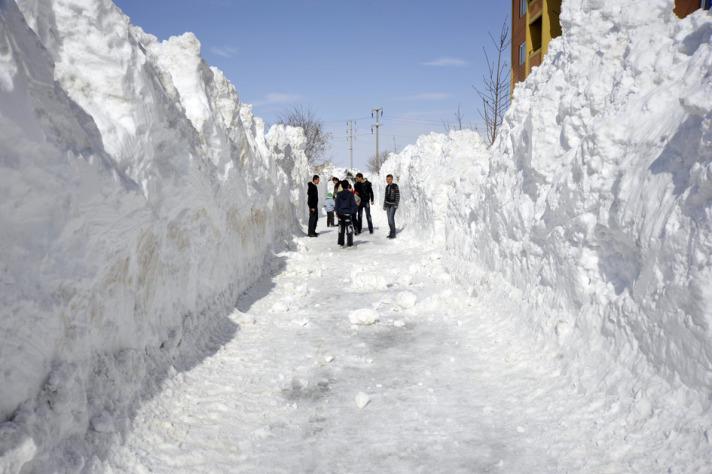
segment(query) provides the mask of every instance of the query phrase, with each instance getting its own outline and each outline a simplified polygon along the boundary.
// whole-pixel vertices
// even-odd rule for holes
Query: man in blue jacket
[[[352,217],[357,211],[357,205],[353,194],[350,189],[351,186],[347,179],[341,182],[342,191],[336,195],[335,211],[339,219],[339,230],[337,244],[343,246],[344,244],[344,236],[346,233],[346,245],[349,247],[353,246],[353,240],[354,228],[352,222]]]

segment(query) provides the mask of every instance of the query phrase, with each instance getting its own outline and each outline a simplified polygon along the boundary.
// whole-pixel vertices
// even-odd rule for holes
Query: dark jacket
[[[353,193],[346,191],[347,192],[341,192],[337,193],[335,207],[335,212],[339,215],[354,215],[357,211],[357,207],[355,199]]]
[[[309,182],[308,185],[308,201],[307,201],[309,209],[316,209],[318,206],[318,188],[313,182]]]
[[[369,203],[374,203],[374,195],[371,183],[369,181],[365,181],[361,183],[357,182],[353,185],[355,190],[359,195],[361,199],[361,205],[362,207]]]
[[[395,207],[397,208],[399,204],[400,196],[398,185],[395,183],[386,186],[384,204],[384,208],[389,207]]]

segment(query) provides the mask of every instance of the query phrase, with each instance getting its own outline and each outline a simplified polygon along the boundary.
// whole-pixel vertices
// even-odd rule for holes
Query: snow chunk
[[[403,291],[398,294],[396,300],[397,304],[404,309],[409,309],[414,307],[417,301],[417,296],[413,293],[409,291]]]
[[[115,432],[115,426],[113,418],[110,414],[104,411],[98,415],[92,418],[91,422],[91,426],[94,431],[101,433],[111,433]]]
[[[363,392],[359,392],[355,397],[355,402],[358,408],[361,409],[365,408],[369,403],[370,403],[371,399],[367,394]]]
[[[379,317],[378,313],[374,310],[369,308],[365,308],[353,311],[349,315],[349,319],[352,324],[357,325],[372,325],[379,321]]]
[[[23,466],[35,456],[37,448],[32,438],[23,432],[18,425],[12,422],[0,423],[0,472],[20,472]]]

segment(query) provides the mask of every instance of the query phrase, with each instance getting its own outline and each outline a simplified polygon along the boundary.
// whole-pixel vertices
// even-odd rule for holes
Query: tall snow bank
[[[673,16],[673,0],[565,0],[562,13],[563,36],[553,42],[543,65],[515,90],[513,102],[497,142],[487,151],[477,136],[468,132],[426,136],[386,163],[383,170],[400,178],[402,196],[401,220],[424,227],[443,241],[453,258],[453,271],[475,287],[492,286],[493,276],[520,290],[531,308],[524,322],[545,340],[557,341],[562,353],[593,366],[602,378],[611,377],[605,364],[590,364],[592,352],[620,359],[640,381],[651,371],[706,396],[712,388],[712,125],[712,16],[702,10],[682,21]]]
[[[260,275],[271,249],[290,235],[296,223],[296,204],[302,205],[307,172],[302,130],[279,126],[265,134],[263,121],[254,117],[249,106],[240,104],[236,91],[221,72],[203,63],[198,42],[191,34],[161,42],[137,28],[108,0],[17,1],[0,0],[0,393],[0,470],[40,469],[51,464],[54,471],[79,470],[89,457],[88,443],[124,429],[135,401],[182,361],[198,356],[201,331],[220,322],[214,315],[230,309],[240,293]]]

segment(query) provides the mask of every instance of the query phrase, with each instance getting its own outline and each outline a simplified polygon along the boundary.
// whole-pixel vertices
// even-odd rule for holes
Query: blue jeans
[[[389,235],[393,237],[397,236],[396,235],[396,232],[395,215],[397,208],[394,206],[390,206],[386,208],[387,212],[387,215],[390,231]]]

